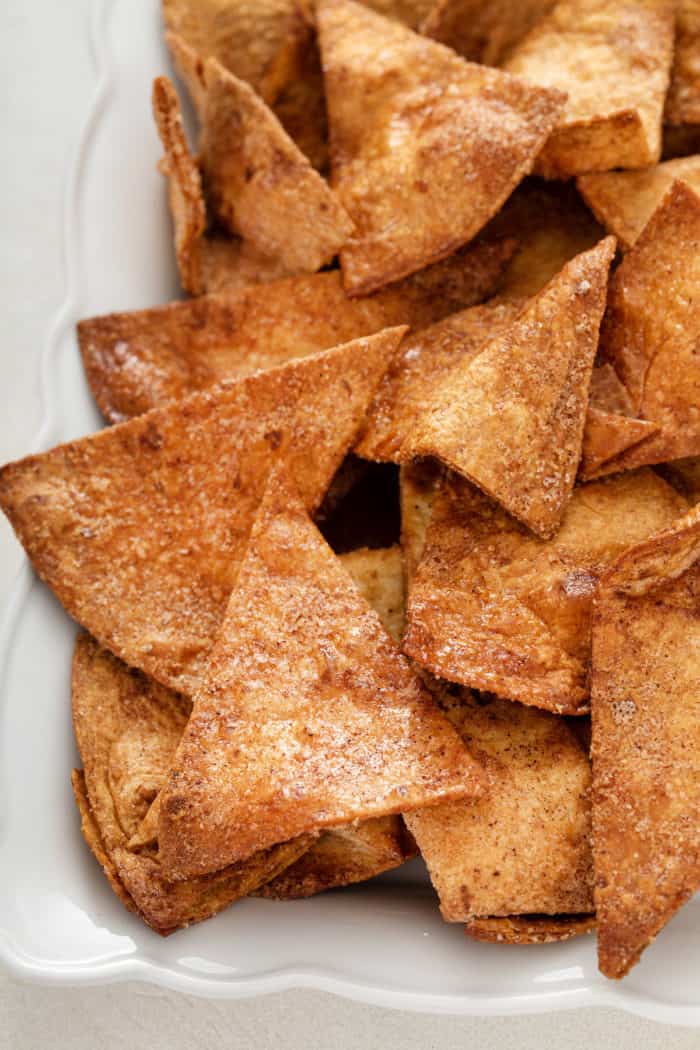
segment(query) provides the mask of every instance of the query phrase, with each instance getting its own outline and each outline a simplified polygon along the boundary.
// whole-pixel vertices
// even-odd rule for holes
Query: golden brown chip
[[[579,479],[586,481],[609,473],[607,465],[622,453],[634,448],[636,456],[639,452],[638,446],[661,429],[657,424],[644,420],[605,411],[593,405],[589,404],[584,433],[581,459],[579,467]]]
[[[423,33],[452,48],[468,60],[489,65],[497,65],[504,60],[515,44],[543,17],[555,6],[556,0],[493,0],[486,3],[482,0],[436,0],[430,13],[420,29]]]
[[[278,260],[290,273],[314,272],[330,262],[352,233],[353,224],[330,188],[286,133],[275,116],[249,85],[235,77],[214,60],[210,58],[205,64],[206,100],[200,146],[202,171],[208,200],[213,213],[223,227],[238,235],[264,255]]]
[[[292,37],[299,17],[294,0],[163,0],[163,15],[166,29],[179,37],[204,60],[212,56],[237,77],[248,82],[256,89],[260,88],[271,64],[277,59],[280,49],[286,46]]]
[[[551,915],[592,912],[593,880],[590,847],[590,765],[566,722],[548,713],[505,701],[478,699],[464,690],[459,697],[445,698],[448,713],[468,747],[474,749],[486,772],[490,793],[481,799],[440,804],[405,815],[406,824],[415,838],[437,892],[443,918],[451,922],[470,922],[476,917],[508,917],[533,913]]]
[[[675,179],[684,181],[696,191],[700,190],[700,155],[695,155],[665,162],[642,171],[610,172],[580,176],[577,181],[578,187],[590,207],[604,226],[617,237],[621,248],[627,250],[634,244],[654,212],[665,196]]]
[[[500,236],[517,238],[520,248],[505,274],[499,290],[511,296],[532,296],[538,292],[576,255],[591,248],[601,240],[605,232],[584,205],[571,183],[545,183],[539,180],[527,179],[520,185],[485,229],[484,237]]]
[[[608,307],[601,330],[600,345],[602,358],[612,364],[629,394],[634,415],[658,425],[661,431],[606,462],[603,468],[607,473],[700,454],[700,217],[700,199],[687,184],[675,181],[643,232],[611,279]]]
[[[383,872],[398,867],[417,853],[415,843],[399,816],[386,816],[324,833],[308,852],[273,880],[256,891],[256,896],[283,900],[307,897],[326,890],[365,881]]]
[[[546,916],[539,915],[475,918],[466,924],[465,933],[473,939],[484,942],[511,944],[544,944],[561,942],[592,931],[596,925],[595,915],[584,914],[580,915]]]
[[[474,796],[481,791],[480,770],[334,554],[325,543],[280,470],[271,476],[207,671],[163,794],[158,835],[162,863],[176,879],[214,871],[278,842],[359,820],[392,814],[443,799]]]
[[[515,48],[503,67],[541,86],[566,92],[568,97],[561,119],[537,160],[536,171],[550,178],[564,178],[585,172],[648,166],[659,161],[661,152],[661,125],[673,53],[674,21],[674,0],[563,0]]]
[[[405,600],[401,548],[397,545],[388,548],[378,549],[362,548],[340,555],[340,561],[351,576],[365,600],[378,614],[385,628],[395,642],[399,643],[405,626]]]
[[[128,840],[141,821],[152,798],[162,785],[189,714],[189,703],[175,693],[162,688],[114,658],[86,634],[77,639],[73,668],[73,716],[77,741],[84,766],[84,776],[75,770],[73,779],[76,801],[81,811],[84,836],[121,901],[161,934],[206,919],[267,881],[301,856],[313,841],[310,835],[294,843],[285,843],[216,875],[174,884],[163,878],[156,850],[152,848],[137,853],[129,849]]]
[[[349,299],[343,289],[340,271],[289,278],[260,288],[251,287],[140,311],[112,314],[79,322],[78,338],[86,374],[97,403],[109,422],[120,422],[224,379],[241,377],[259,369],[266,369],[399,323],[419,329],[481,299],[494,288],[514,249],[510,241],[478,243],[427,270],[363,299]]]
[[[666,102],[665,119],[671,125],[700,124],[700,0],[676,0],[676,34],[674,56],[670,86]]]
[[[547,538],[556,531],[573,487],[581,453],[591,371],[598,342],[599,325],[605,305],[609,266],[614,252],[614,238],[606,238],[593,249],[576,257],[526,306],[506,332],[487,343],[475,359],[455,367],[435,392],[432,408],[420,416],[402,450],[404,457],[432,455],[479,486],[537,534]]]
[[[340,255],[346,288],[352,294],[364,294],[445,257],[475,236],[528,171],[557,118],[563,99],[560,93],[538,89],[498,71],[465,63],[454,52],[350,0],[320,0],[317,14],[331,138],[332,184],[357,228]]]
[[[214,294],[221,293],[235,293],[254,284],[265,284],[288,277],[290,272],[279,260],[275,260],[261,254],[256,248],[244,241],[214,232],[205,235],[199,242],[200,267],[203,291]]]
[[[379,381],[404,330],[392,329],[236,382],[226,383],[118,426],[4,467],[0,474],[0,502],[37,570],[72,616],[118,656],[164,683],[190,695],[199,683],[206,656],[219,627],[270,468],[278,460],[288,465],[308,507],[316,508],[355,435]]]
[[[199,170],[187,146],[178,99],[174,87],[167,77],[159,77],[154,81],[152,99],[154,116],[165,153],[160,166],[163,175],[167,178],[170,207],[174,225],[176,256],[183,288],[195,296],[204,291],[198,245],[206,228],[206,213]]]
[[[591,601],[599,576],[624,548],[667,526],[688,508],[682,497],[652,471],[646,470],[575,488],[558,533],[547,542],[535,537],[467,482],[454,476],[446,481],[435,502],[422,557],[410,591],[404,650],[417,662],[443,678],[493,692],[505,698],[571,715],[587,710]]]
[[[433,404],[436,389],[457,366],[464,368],[473,360],[487,342],[503,333],[518,315],[526,300],[498,300],[451,314],[447,318],[408,337],[385,375],[369,412],[359,441],[355,449],[357,454],[371,460],[400,462],[403,445],[409,437],[417,417],[430,410]]]
[[[416,570],[422,557],[426,534],[439,481],[442,475],[442,468],[433,460],[413,460],[401,466],[400,473],[401,543],[405,577],[405,588],[407,593],[412,585]]]
[[[595,604],[593,631],[592,718],[594,856],[600,969],[607,977],[623,977],[672,915],[700,888],[700,562],[700,508],[696,508],[673,527],[625,552],[602,579]]]

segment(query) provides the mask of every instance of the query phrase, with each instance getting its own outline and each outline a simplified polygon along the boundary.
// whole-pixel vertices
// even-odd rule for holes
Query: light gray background
[[[63,990],[19,986],[0,975],[0,1048],[16,1050],[123,1050],[124,1046],[177,1049],[187,1047],[303,1050],[394,1050],[450,1050],[458,1047],[536,1050],[591,1046],[641,1050],[660,1047],[682,1050],[700,1047],[700,1031],[660,1026],[608,1010],[583,1010],[536,1017],[460,1019],[398,1013],[352,1003],[316,992],[290,992],[245,1002],[206,1002],[133,984],[81,990]],[[61,201],[67,170],[96,79],[86,24],[91,0],[3,0],[0,9],[0,94],[3,123],[3,161],[0,167],[0,295],[2,299],[2,338],[0,342],[0,462],[17,457],[29,450],[40,419],[38,360],[50,323],[62,300]],[[0,521],[0,598],[7,594],[22,557],[5,521]]]

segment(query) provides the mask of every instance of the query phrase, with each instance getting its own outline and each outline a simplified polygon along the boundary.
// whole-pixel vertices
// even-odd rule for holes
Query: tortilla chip
[[[416,854],[417,850],[414,842],[399,816],[388,816],[362,822],[357,827],[351,826],[323,834],[310,850],[273,880],[256,891],[256,896],[281,900],[304,898],[327,890],[361,882],[399,866]]]
[[[584,205],[574,186],[567,183],[544,183],[539,180],[529,179],[520,185],[484,231],[484,236],[515,237],[521,246],[505,274],[500,286],[501,293],[514,297],[535,295],[576,255],[591,248],[601,240],[605,232]]]
[[[584,433],[579,473],[580,480],[589,480],[608,473],[607,464],[632,447],[638,455],[637,446],[661,430],[655,423],[605,411],[589,403]]]
[[[696,155],[665,162],[643,171],[611,172],[587,175],[579,177],[577,184],[587,203],[606,228],[618,238],[621,248],[627,250],[635,243],[654,212],[665,196],[675,179],[683,180],[696,191],[700,191],[700,156]]]
[[[423,554],[408,599],[408,626],[402,646],[408,655],[440,677],[563,714],[579,714],[587,710],[589,697],[590,623],[592,597],[599,576],[625,548],[667,526],[688,508],[682,497],[652,471],[645,470],[575,488],[558,534],[548,542],[535,537],[468,483],[456,477],[447,478],[434,503]]]
[[[158,834],[161,861],[175,879],[215,871],[282,840],[447,799],[476,795],[481,791],[480,770],[463,745],[330,548],[326,545],[280,470],[271,476],[207,671],[163,795]]]
[[[700,454],[700,355],[700,252],[700,197],[686,184],[675,181],[643,232],[611,279],[608,308],[601,330],[600,345],[602,358],[612,364],[630,396],[634,415],[660,426],[659,433],[606,462],[606,473]]]
[[[558,943],[595,930],[596,922],[595,915],[584,915],[543,916],[539,915],[475,918],[465,926],[465,933],[476,941],[510,944],[539,944]]]
[[[499,65],[523,36],[555,6],[556,0],[521,0],[517,4],[510,0],[489,0],[488,4],[480,0],[437,0],[421,28],[423,33],[452,48],[468,60],[487,65]]]
[[[74,770],[73,780],[76,800],[82,815],[84,837],[104,870],[115,892],[125,905],[161,934],[209,917],[250,892],[292,863],[314,842],[310,835],[294,843],[285,843],[217,875],[174,884],[164,879],[155,849],[132,853],[127,844],[167,773],[173,753],[187,721],[189,704],[175,693],[162,688],[112,657],[86,634],[77,639],[73,668],[73,713],[77,742],[84,764],[84,774]]]
[[[206,226],[206,213],[199,170],[187,146],[179,103],[174,87],[167,77],[159,77],[154,80],[152,101],[154,116],[165,154],[160,166],[163,175],[167,178],[170,207],[174,225],[176,256],[183,288],[195,296],[204,291],[198,245]]]
[[[593,875],[590,847],[590,765],[565,721],[544,712],[505,701],[480,699],[464,690],[459,696],[445,699],[448,715],[484,766],[490,793],[481,799],[440,804],[405,815],[406,824],[415,838],[437,892],[443,918],[450,922],[470,922],[476,917],[508,917],[533,913],[551,915],[586,913],[593,911]]]
[[[700,0],[676,0],[676,32],[674,56],[670,86],[666,101],[665,120],[672,125],[700,124]]]
[[[405,624],[405,600],[401,548],[397,545],[390,548],[380,549],[363,548],[340,555],[340,561],[351,576],[365,600],[378,614],[386,630],[397,644],[400,643]]]
[[[357,228],[340,255],[345,284],[349,294],[365,294],[447,256],[476,235],[528,171],[556,120],[564,99],[559,93],[535,88],[495,70],[468,64],[448,49],[350,0],[320,0],[317,14],[331,138],[332,184]]]
[[[288,268],[279,261],[263,255],[253,246],[244,241],[214,232],[205,235],[199,242],[200,268],[203,292],[215,294],[226,293],[234,293],[256,284],[265,284],[283,279],[289,276]]]
[[[700,887],[700,615],[700,508],[696,508],[678,524],[624,553],[601,580],[594,611],[592,693],[594,799],[593,810],[599,961],[601,971],[608,977],[623,977],[670,918]]]
[[[353,224],[329,187],[286,133],[275,116],[249,85],[233,76],[214,60],[209,58],[205,66],[207,94],[200,146],[202,170],[209,203],[213,213],[224,228],[240,236],[264,255],[278,259],[289,272],[314,272],[330,262],[352,233]]]
[[[231,73],[259,90],[272,63],[292,36],[299,17],[294,0],[163,0],[163,15],[166,29],[179,37],[204,60],[210,57],[216,58]]]
[[[663,477],[687,499],[690,505],[700,502],[700,457],[691,457],[663,465],[659,470]]]
[[[431,515],[439,481],[442,476],[442,469],[434,460],[426,459],[403,464],[400,469],[401,542],[405,579],[405,586],[407,594],[412,585],[416,570],[422,557],[426,534]]]
[[[598,341],[598,331],[605,304],[609,266],[614,252],[614,238],[607,238],[591,250],[576,257],[526,306],[506,332],[490,341],[473,361],[455,367],[435,392],[432,408],[417,419],[413,431],[403,447],[402,455],[432,455],[479,486],[537,534],[546,538],[556,531],[573,488],[581,452],[591,372]]]
[[[497,300],[456,313],[406,339],[383,379],[369,412],[359,441],[355,449],[357,454],[371,460],[400,462],[404,444],[409,438],[416,419],[432,408],[436,387],[445,381],[455,367],[465,368],[491,339],[498,337],[514,322],[526,300]]]
[[[674,0],[566,0],[535,26],[515,48],[503,67],[541,86],[566,92],[568,97],[560,122],[537,159],[535,171],[549,178],[565,178],[585,172],[648,166],[659,161],[661,153],[661,125],[673,54]]]
[[[493,290],[514,249],[511,241],[479,243],[423,272],[360,300],[347,298],[339,271],[290,278],[261,288],[249,287],[218,297],[205,297],[140,311],[113,314],[80,321],[77,336],[88,381],[100,409],[110,422],[120,422],[225,379],[235,378],[322,350],[402,322],[419,329],[479,300]]]
[[[403,330],[398,328],[232,383],[227,383],[131,421],[4,467],[0,473],[0,502],[38,572],[70,613],[113,653],[161,682],[191,695],[199,682],[209,648],[219,627],[270,468],[279,459],[289,466],[307,506],[315,509],[350,445]]]

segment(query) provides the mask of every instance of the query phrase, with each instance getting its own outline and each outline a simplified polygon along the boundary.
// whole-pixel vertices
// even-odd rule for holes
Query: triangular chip
[[[190,694],[198,685],[206,654],[219,627],[270,468],[278,459],[287,463],[308,507],[317,506],[357,431],[372,395],[404,330],[391,329],[370,337],[236,382],[220,385],[172,406],[4,467],[0,474],[0,502],[37,570],[72,616],[129,665],[139,667],[164,684]]]
[[[528,179],[520,185],[484,230],[484,237],[501,236],[517,238],[519,250],[507,270],[499,287],[501,294],[514,297],[535,295],[576,255],[591,248],[601,240],[605,232],[585,206],[571,183],[545,183],[540,180]]]
[[[538,915],[476,918],[467,923],[465,929],[466,934],[477,941],[508,944],[544,944],[561,942],[594,930],[596,925],[595,915],[584,914],[580,915],[546,916]]]
[[[435,394],[432,408],[416,420],[414,431],[403,447],[404,455],[435,456],[479,486],[537,534],[546,537],[555,533],[572,490],[581,453],[590,378],[605,301],[609,267],[614,251],[614,238],[607,238],[591,250],[576,257],[526,306],[508,330],[488,343],[474,360],[452,370]]]
[[[277,846],[219,874],[173,884],[163,877],[156,850],[151,847],[134,853],[127,842],[137,829],[166,774],[174,750],[186,724],[190,704],[176,694],[161,687],[121,663],[85,634],[77,640],[73,668],[73,715],[77,741],[85,773],[76,772],[73,779],[76,798],[83,820],[83,834],[122,902],[161,934],[209,917],[277,875],[313,843],[313,836]]]
[[[420,29],[423,33],[452,48],[468,60],[489,65],[497,65],[504,60],[517,42],[545,15],[555,6],[556,0],[492,0],[486,3],[482,0],[436,0],[430,13]]]
[[[210,58],[205,65],[206,99],[200,145],[200,161],[210,207],[220,224],[232,233],[240,236],[264,255],[277,259],[292,273],[316,271],[331,261],[353,231],[353,224],[330,188],[284,130],[276,117],[249,85],[235,77],[214,60]]]
[[[659,432],[660,427],[652,422],[606,411],[590,403],[589,405],[583,439],[581,461],[579,467],[579,479],[588,480],[607,473],[607,464],[625,451],[634,448],[637,455],[639,444]]]
[[[219,297],[206,296],[140,311],[112,314],[79,322],[78,337],[84,368],[97,404],[109,422],[120,422],[224,379],[240,377],[402,323],[418,330],[483,298],[493,290],[514,249],[511,241],[479,242],[435,266],[363,299],[350,299],[344,291],[340,271],[298,276],[264,286],[233,290]]]
[[[279,900],[304,898],[326,890],[361,882],[399,866],[416,854],[416,844],[399,816],[386,816],[362,822],[357,826],[350,826],[322,834],[312,848],[279,875],[256,891],[255,895]]]
[[[592,720],[594,858],[600,970],[608,977],[623,977],[674,913],[700,888],[700,507],[672,528],[625,552],[602,579],[596,600],[593,627]]]
[[[675,179],[684,181],[696,191],[700,191],[700,154],[664,162],[642,171],[610,172],[580,176],[577,185],[589,206],[606,229],[617,237],[621,248],[627,250],[635,243],[652,215],[667,193]]]
[[[647,470],[575,488],[557,536],[547,541],[536,538],[464,480],[454,477],[446,481],[434,504],[422,559],[409,594],[408,625],[403,648],[413,659],[441,677],[560,713],[578,714],[587,709],[591,602],[599,576],[626,547],[665,527],[688,508],[683,498],[652,471]]]
[[[700,124],[700,0],[676,0],[676,32],[674,56],[670,86],[666,101],[665,120],[672,125]]]
[[[350,0],[320,0],[317,13],[331,137],[332,184],[357,228],[341,255],[345,284],[350,294],[364,294],[446,256],[474,237],[531,167],[536,154],[555,124],[564,98],[559,93],[539,89],[493,69],[467,64],[450,50]]]
[[[660,432],[607,462],[604,469],[609,472],[700,454],[700,354],[700,255],[697,249],[700,238],[700,197],[686,184],[675,181],[642,233],[611,279],[608,307],[601,330],[600,345],[602,358],[612,364],[629,394],[634,415],[660,426]]]
[[[519,42],[503,67],[539,85],[567,92],[568,99],[559,123],[537,160],[536,171],[550,178],[564,178],[585,172],[649,166],[660,160],[662,119],[673,53],[674,0],[564,0]]]
[[[372,460],[400,462],[403,444],[409,437],[416,419],[432,407],[437,386],[458,366],[465,367],[481,350],[485,343],[501,334],[515,320],[525,301],[508,299],[489,303],[452,314],[443,320],[407,338],[383,379],[371,408],[355,451],[359,455]]]
[[[158,836],[163,866],[176,878],[215,871],[276,843],[357,820],[389,815],[444,799],[475,796],[481,789],[480,770],[338,560],[324,541],[280,471],[270,479],[210,662],[162,799]]]
[[[419,563],[422,557],[426,535],[439,482],[442,475],[442,468],[433,460],[413,460],[401,466],[400,471],[401,546],[403,557],[406,591],[410,589]]]
[[[442,917],[450,922],[469,922],[475,917],[504,917],[533,913],[553,915],[592,912],[593,876],[590,848],[590,764],[566,723],[550,714],[505,701],[479,699],[465,691],[456,697],[444,696],[447,712],[467,745],[477,752],[486,772],[490,792],[482,799],[441,804],[406,814],[405,820],[417,843],[439,897]]]

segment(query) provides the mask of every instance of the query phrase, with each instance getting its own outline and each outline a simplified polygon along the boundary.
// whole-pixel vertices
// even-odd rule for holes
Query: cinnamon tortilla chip
[[[484,798],[440,804],[404,815],[426,863],[446,922],[472,922],[475,917],[491,918],[535,914],[553,915],[588,913],[593,910],[593,875],[590,846],[590,764],[565,721],[545,712],[504,701],[480,698],[464,690],[458,697],[444,698],[448,714],[469,748],[473,748],[485,770],[490,792]]]
[[[612,364],[630,396],[634,415],[659,426],[660,432],[605,463],[606,473],[700,454],[700,251],[700,198],[687,184],[676,181],[611,279],[608,307],[601,330],[600,347],[602,358]]]
[[[317,15],[331,139],[332,184],[357,229],[340,254],[346,289],[351,294],[365,294],[447,256],[476,235],[528,171],[557,118],[564,98],[560,93],[539,89],[495,70],[465,63],[454,52],[350,0],[319,0]]]
[[[670,125],[700,124],[700,2],[696,0],[676,0],[676,31],[674,57],[670,86],[666,101],[665,119]]]
[[[514,237],[518,240],[519,249],[503,278],[499,289],[502,294],[514,297],[535,295],[576,255],[593,247],[601,240],[605,232],[584,205],[574,186],[568,183],[545,183],[540,180],[528,179],[520,185],[484,230],[484,237]]]
[[[365,600],[378,614],[386,630],[397,644],[400,643],[405,624],[405,602],[403,572],[401,549],[397,544],[389,548],[377,549],[362,548],[340,555],[339,559],[352,578]]]
[[[700,508],[696,507],[682,521],[622,554],[601,581],[595,604],[593,627],[592,720],[594,860],[596,875],[599,965],[606,977],[623,977],[673,914],[700,888],[700,582]]]
[[[516,318],[526,300],[497,300],[456,313],[408,337],[384,377],[369,412],[360,440],[355,449],[357,454],[371,460],[400,462],[403,445],[409,437],[416,418],[432,407],[436,387],[445,380],[456,366],[464,368],[473,360],[487,342],[503,333]]]
[[[423,33],[452,48],[468,60],[489,65],[499,65],[521,38],[555,6],[556,0],[521,0],[515,4],[512,0],[489,0],[488,4],[480,0],[436,0],[430,13],[420,29]]]
[[[466,924],[465,933],[476,941],[510,944],[537,944],[558,943],[595,930],[596,922],[595,915],[584,914],[580,915],[546,916],[539,915],[475,918]]]
[[[228,237],[216,232],[210,232],[200,239],[198,246],[203,293],[235,293],[254,284],[266,284],[289,276],[288,268],[278,260],[261,254],[255,247],[240,239]]]
[[[131,666],[139,667],[160,682],[190,695],[199,683],[209,649],[218,630],[269,471],[275,462],[283,461],[291,471],[307,506],[315,509],[356,434],[377,385],[404,331],[397,328],[232,383],[225,383],[173,405],[96,434],[5,466],[0,473],[0,502],[38,572],[70,613],[103,644]]]
[[[202,171],[211,211],[223,227],[240,236],[263,255],[277,259],[291,273],[314,272],[330,262],[352,233],[353,224],[330,188],[287,134],[275,116],[249,85],[235,77],[212,58],[205,63],[206,99],[200,146]]]
[[[537,159],[536,171],[548,178],[565,178],[585,172],[647,166],[659,162],[661,151],[661,125],[673,54],[674,0],[564,0],[520,41],[504,65],[505,69],[543,87],[565,91],[568,97],[560,121]]]
[[[426,459],[403,464],[400,469],[401,543],[407,594],[412,585],[416,570],[422,557],[426,535],[438,486],[442,473],[440,466],[434,460]]]
[[[73,784],[82,819],[84,836],[122,903],[160,933],[167,934],[173,930],[207,918],[247,894],[294,862],[314,842],[311,836],[275,847],[216,875],[173,884],[163,877],[156,849],[150,848],[136,853],[128,847],[128,838],[137,828],[155,791],[159,789],[187,720],[189,705],[182,697],[159,686],[121,663],[85,634],[77,639],[73,668],[73,714],[77,741],[85,772],[74,771]]]
[[[417,853],[415,843],[399,816],[388,816],[365,821],[356,826],[351,826],[324,833],[309,851],[275,878],[256,891],[256,896],[281,900],[304,898],[326,890],[361,882],[399,866]]]
[[[444,799],[475,796],[482,789],[478,767],[353,582],[311,522],[304,507],[280,471],[271,476],[203,683],[163,794],[158,836],[163,866],[175,879],[215,871],[276,843],[359,820],[388,815]]]
[[[633,448],[638,456],[640,444],[660,431],[660,427],[652,422],[605,411],[589,403],[583,439],[581,460],[579,467],[579,479],[589,480],[608,473],[608,464],[622,453]]]
[[[621,248],[627,250],[635,243],[654,212],[662,201],[675,179],[685,182],[697,192],[700,188],[700,154],[664,162],[642,171],[610,172],[579,176],[577,185],[589,206],[603,225],[617,237]]]
[[[536,538],[468,483],[454,476],[446,480],[434,503],[423,554],[409,594],[408,625],[403,645],[406,654],[440,677],[563,714],[579,714],[588,709],[591,601],[599,576],[625,548],[667,526],[688,508],[682,497],[652,471],[646,470],[575,488],[558,533],[549,541]]]
[[[207,296],[145,310],[113,314],[84,320],[78,324],[78,339],[87,378],[100,410],[110,422],[120,422],[224,379],[241,377],[400,323],[419,329],[480,300],[493,290],[514,249],[511,241],[479,242],[439,264],[361,300],[347,298],[339,271],[290,278],[264,286],[233,290],[219,297]]]
[[[599,327],[605,304],[609,266],[614,252],[614,238],[606,238],[591,250],[576,257],[527,305],[507,331],[489,342],[475,359],[453,369],[435,393],[433,407],[418,418],[401,454],[408,456],[432,455],[479,486],[537,534],[546,538],[556,531],[573,487],[581,452],[591,371],[597,347]]]

